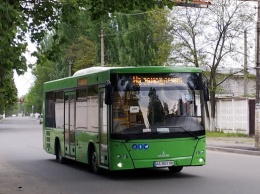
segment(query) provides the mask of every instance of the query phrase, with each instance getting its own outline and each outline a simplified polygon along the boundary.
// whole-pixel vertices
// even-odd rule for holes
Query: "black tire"
[[[65,158],[62,156],[60,144],[58,144],[56,150],[56,160],[60,163],[62,164],[65,163]]]
[[[183,167],[184,166],[172,166],[167,168],[170,170],[168,171],[172,172],[177,173],[182,171]]]
[[[98,166],[97,154],[94,148],[91,152],[90,156],[89,171],[95,173],[95,174],[99,174],[100,172],[100,168],[99,170]]]

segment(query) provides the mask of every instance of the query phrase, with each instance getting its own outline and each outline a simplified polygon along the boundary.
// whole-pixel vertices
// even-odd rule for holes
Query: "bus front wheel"
[[[183,168],[183,166],[170,166],[172,167],[168,167],[169,171],[171,172],[175,172],[176,173],[181,172],[181,171]]]
[[[90,172],[92,172],[96,174],[100,173],[99,172],[98,163],[97,154],[95,150],[93,149],[91,153],[90,160],[89,168]]]

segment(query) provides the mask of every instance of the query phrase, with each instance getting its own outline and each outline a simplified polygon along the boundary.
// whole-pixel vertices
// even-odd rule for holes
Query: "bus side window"
[[[46,95],[45,116],[45,126],[47,127],[51,127],[55,128],[56,127],[55,120],[55,111],[54,92],[47,92]]]
[[[63,128],[64,122],[64,93],[62,92],[56,92],[55,95],[55,118],[56,128]]]

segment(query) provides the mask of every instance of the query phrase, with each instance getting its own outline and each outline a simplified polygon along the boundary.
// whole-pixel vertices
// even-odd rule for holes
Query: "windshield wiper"
[[[127,143],[127,142],[135,139],[141,136],[143,137],[143,135],[145,135],[150,134],[148,135],[154,134],[158,134],[158,132],[147,132],[145,133],[134,135],[132,137],[125,139],[125,143]]]
[[[127,143],[127,142],[137,138],[139,135],[134,135],[136,136],[133,136],[127,139],[125,139],[125,143]]]
[[[177,127],[171,127],[174,128],[179,128],[186,132],[187,133],[191,136],[195,138],[196,139],[200,139],[198,136],[191,132],[185,129],[184,127],[179,126]],[[125,139],[125,143],[126,143],[139,137],[140,135],[139,133],[138,135],[134,135],[129,138]],[[149,134],[159,134],[159,132],[149,132],[151,133],[146,133]]]
[[[182,127],[177,127],[175,128],[180,128],[190,135],[194,137],[196,138],[194,139],[200,139],[198,136],[191,132]]]
[[[191,132],[185,129],[184,127],[180,126],[161,126],[159,127],[165,128],[180,128],[181,129],[196,139],[200,139],[198,136]],[[158,127],[160,126],[156,126]]]

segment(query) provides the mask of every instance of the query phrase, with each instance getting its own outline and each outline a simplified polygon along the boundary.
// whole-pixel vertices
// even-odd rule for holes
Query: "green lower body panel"
[[[128,169],[151,168],[156,168],[174,166],[198,166],[205,165],[206,161],[206,153],[205,138],[196,139],[194,138],[186,138],[180,139],[174,138],[176,139],[150,140],[138,140],[130,142],[125,143],[124,141],[115,141],[110,143],[110,155],[109,170],[124,170]]]

